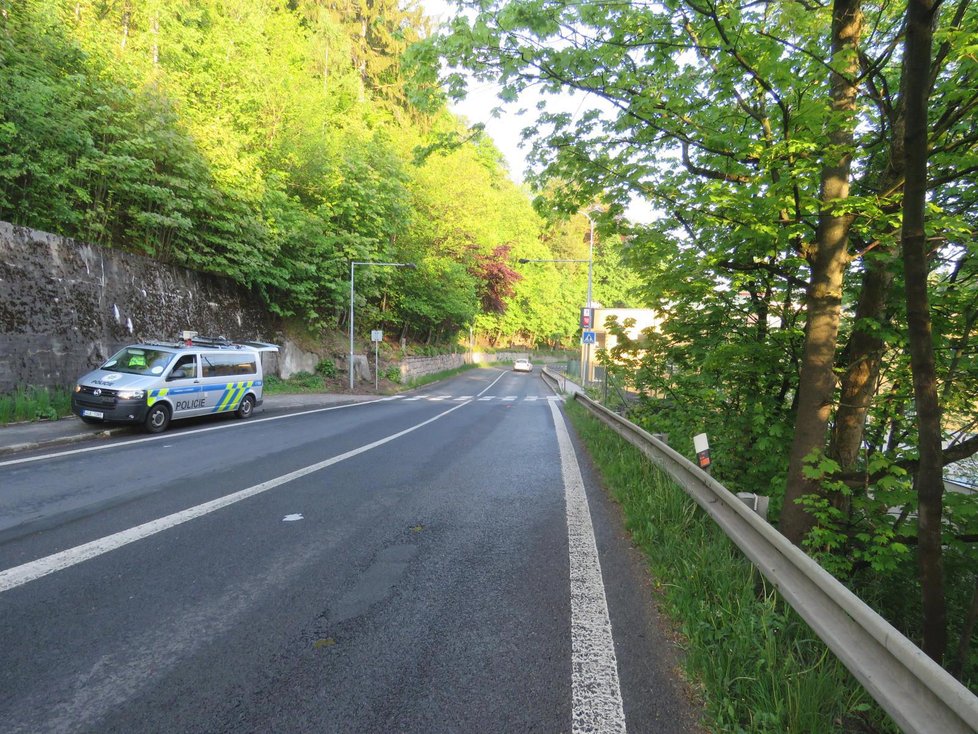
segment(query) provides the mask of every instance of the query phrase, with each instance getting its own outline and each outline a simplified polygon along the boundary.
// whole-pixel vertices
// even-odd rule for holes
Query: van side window
[[[183,355],[178,359],[168,377],[169,380],[195,378],[197,376],[196,355]]]
[[[219,354],[202,354],[203,377],[229,377],[254,374],[258,371],[254,354],[217,353]]]

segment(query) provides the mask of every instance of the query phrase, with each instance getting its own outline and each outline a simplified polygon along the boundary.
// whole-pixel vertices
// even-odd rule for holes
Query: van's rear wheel
[[[255,401],[253,396],[249,394],[243,398],[236,412],[237,417],[241,419],[249,419],[253,414],[255,405]]]
[[[144,424],[148,433],[160,433],[166,430],[170,421],[170,412],[168,407],[164,404],[156,404],[149,409]]]

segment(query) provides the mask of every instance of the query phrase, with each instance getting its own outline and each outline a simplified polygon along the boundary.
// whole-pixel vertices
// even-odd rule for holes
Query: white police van
[[[198,337],[197,332],[183,332],[183,342],[149,342],[127,346],[115,354],[97,369],[79,378],[72,396],[72,411],[87,423],[116,422],[142,423],[149,433],[163,432],[172,420],[210,414],[235,412],[239,418],[248,419],[263,401],[262,352],[278,352],[278,346],[261,342],[232,342],[222,338]]]

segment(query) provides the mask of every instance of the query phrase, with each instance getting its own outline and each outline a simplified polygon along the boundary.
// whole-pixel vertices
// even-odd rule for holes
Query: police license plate
[[[100,419],[104,418],[104,413],[99,411],[89,410],[82,410],[81,414],[86,417],[98,418]]]

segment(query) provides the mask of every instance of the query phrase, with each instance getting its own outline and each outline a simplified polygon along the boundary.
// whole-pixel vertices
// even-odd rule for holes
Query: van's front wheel
[[[156,404],[150,408],[145,419],[144,426],[148,433],[160,433],[166,430],[170,421],[170,412],[168,407],[164,404]]]
[[[236,412],[237,417],[241,419],[248,419],[253,415],[255,404],[254,396],[246,395],[242,400]]]

